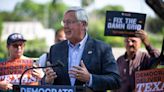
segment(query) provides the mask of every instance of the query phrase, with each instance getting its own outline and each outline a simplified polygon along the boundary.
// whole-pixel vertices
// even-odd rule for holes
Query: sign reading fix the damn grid
[[[105,36],[134,36],[135,31],[139,30],[144,29],[145,20],[146,18],[146,14],[136,13],[128,12],[112,11],[107,11],[106,14],[105,30]]]

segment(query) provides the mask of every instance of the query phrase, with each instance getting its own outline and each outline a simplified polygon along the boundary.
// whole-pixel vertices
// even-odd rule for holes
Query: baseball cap
[[[8,45],[15,42],[20,41],[24,41],[25,43],[26,40],[23,36],[22,34],[18,33],[12,33],[12,34],[8,36],[7,41],[7,45]]]

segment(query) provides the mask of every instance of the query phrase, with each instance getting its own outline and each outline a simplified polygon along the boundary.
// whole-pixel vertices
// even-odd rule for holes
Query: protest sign
[[[15,85],[19,84],[21,74],[27,69],[33,67],[33,60],[29,59],[15,59],[17,60],[12,60],[1,62],[0,63],[0,81],[6,81],[10,82],[10,83]],[[36,85],[38,84],[37,80],[38,81],[37,77],[33,75],[32,76],[32,71],[28,71],[23,77],[22,80],[22,84]]]
[[[139,30],[144,29],[145,20],[146,18],[146,14],[136,13],[129,12],[113,11],[107,11],[106,14],[105,30],[105,36],[134,36],[135,31]]]
[[[160,69],[153,69],[149,70],[139,71],[135,73],[135,92],[164,92],[164,68]]]

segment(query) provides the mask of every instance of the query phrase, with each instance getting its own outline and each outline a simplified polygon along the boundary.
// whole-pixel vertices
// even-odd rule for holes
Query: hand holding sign
[[[135,32],[135,36],[140,38],[144,44],[145,46],[149,46],[150,44],[147,33],[143,30],[139,30]]]

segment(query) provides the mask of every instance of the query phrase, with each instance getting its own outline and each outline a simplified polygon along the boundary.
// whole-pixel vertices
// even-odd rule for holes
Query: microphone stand
[[[25,73],[29,70],[35,69],[39,69],[42,68],[42,69],[50,67],[55,67],[59,66],[63,67],[65,65],[61,62],[57,62],[55,65],[51,65],[43,67],[32,67],[27,69],[22,73],[19,81],[20,81],[19,84],[20,87],[21,85],[22,77],[23,77]]]

